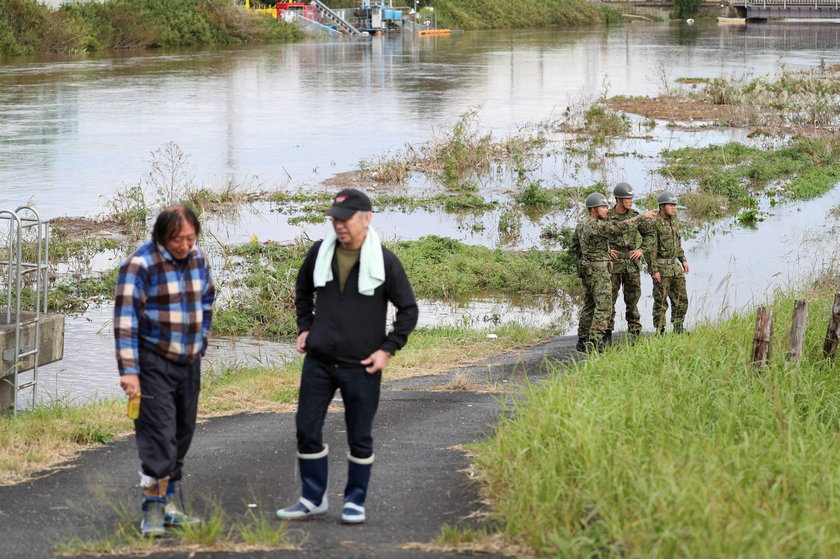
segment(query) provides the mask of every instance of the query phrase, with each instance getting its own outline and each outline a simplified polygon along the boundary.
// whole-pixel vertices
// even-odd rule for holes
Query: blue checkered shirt
[[[166,249],[150,240],[140,247],[121,265],[117,282],[114,313],[114,331],[119,374],[139,374],[139,352],[140,346],[179,364],[190,363],[205,352],[211,324],[215,290],[205,253],[196,244],[184,262],[175,260]]]

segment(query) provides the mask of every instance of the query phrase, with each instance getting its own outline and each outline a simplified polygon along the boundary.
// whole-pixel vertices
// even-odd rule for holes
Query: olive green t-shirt
[[[362,249],[352,250],[344,248],[341,244],[337,244],[335,251],[338,267],[338,278],[340,291],[343,292],[346,280],[351,270],[359,259],[361,250]]]

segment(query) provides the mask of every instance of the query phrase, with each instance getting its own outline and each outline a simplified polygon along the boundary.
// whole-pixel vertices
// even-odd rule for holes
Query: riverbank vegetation
[[[492,133],[482,129],[477,108],[472,108],[462,114],[454,124],[437,130],[430,140],[419,146],[406,145],[404,149],[376,158],[361,161],[359,168],[360,177],[381,184],[399,185],[405,183],[413,173],[421,173],[438,181],[449,190],[474,190],[474,181],[501,166],[516,170],[521,169],[529,162],[545,155],[543,149],[548,143],[544,128],[540,126],[525,127],[504,138],[496,139]]]
[[[465,30],[499,28],[526,28],[551,25],[564,26],[573,26],[604,23],[618,23],[624,20],[622,16],[612,8],[594,5],[582,0],[511,0],[502,4],[488,0],[435,0],[434,5],[439,27]]]
[[[743,76],[723,76],[716,78],[697,78],[683,77],[673,80],[680,85],[673,87],[666,68],[661,69],[662,88],[659,97],[614,97],[603,101],[612,108],[653,118],[682,122],[707,121],[719,126],[754,128],[758,133],[807,134],[832,134],[840,124],[840,107],[835,99],[840,92],[840,65],[821,65],[805,70],[782,69],[778,74],[757,77]]]
[[[840,473],[835,466],[840,457],[836,440],[840,422],[840,384],[835,365],[821,355],[834,292],[840,287],[833,273],[804,296],[811,301],[804,358],[798,369],[791,368],[782,351],[776,351],[768,368],[760,373],[748,365],[755,316],[750,311],[716,325],[699,326],[687,336],[647,337],[635,345],[612,348],[603,355],[565,367],[551,381],[533,386],[501,422],[492,437],[473,448],[487,501],[493,506],[490,519],[513,544],[525,545],[535,557],[647,556],[690,556],[695,557],[792,556],[831,557],[840,553]],[[784,294],[774,301],[774,340],[784,340],[789,329],[793,297]]]
[[[517,252],[471,245],[447,238],[428,236],[416,241],[398,241],[385,244],[400,258],[417,296],[424,299],[458,301],[468,297],[499,296],[519,298],[552,296],[561,290],[569,290],[574,283],[573,264],[567,253],[534,249]],[[294,339],[297,333],[294,310],[295,284],[298,271],[310,244],[298,243],[288,246],[254,243],[229,248],[226,254],[227,264],[236,273],[226,284],[224,288],[236,294],[220,305],[214,315],[214,332],[223,335],[248,335]]]
[[[787,198],[791,200],[806,200],[824,194],[840,181],[840,138],[831,136],[819,137],[801,137],[764,150],[739,143],[732,143],[702,148],[681,148],[662,152],[665,165],[659,169],[659,173],[683,185],[687,190],[680,195],[681,202],[695,219],[706,220],[725,216],[742,209],[753,210],[758,207],[758,196],[768,195],[773,202]]]
[[[143,48],[278,41],[290,41],[299,38],[299,33],[294,26],[280,23],[268,16],[249,14],[225,0],[180,0],[174,1],[152,0],[107,0],[103,2],[69,3],[57,9],[46,7],[32,0],[0,0],[0,55],[89,52],[111,49]]]

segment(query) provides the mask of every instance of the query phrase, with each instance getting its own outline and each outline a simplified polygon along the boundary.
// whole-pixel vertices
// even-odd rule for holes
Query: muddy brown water
[[[568,105],[606,95],[654,95],[677,78],[773,73],[783,66],[793,69],[840,63],[840,26],[835,22],[735,26],[675,23],[631,24],[609,29],[488,31],[421,40],[378,38],[363,42],[346,41],[6,60],[0,68],[0,210],[32,202],[44,218],[68,215],[99,216],[116,190],[148,181],[152,151],[172,140],[190,157],[183,170],[195,184],[214,186],[230,180],[249,188],[311,190],[333,175],[356,169],[360,161],[424,142],[451,126],[463,112],[477,107],[479,123],[498,137],[561,113]],[[829,213],[840,197],[836,189],[821,199],[803,204],[776,206],[754,230],[717,222],[687,242],[692,322],[714,320],[754,303],[833,259],[836,220]],[[661,149],[748,140],[741,130],[685,131],[659,125],[649,132],[634,118],[641,139],[625,139],[611,146],[599,164],[554,154],[533,164],[527,177],[553,187],[628,180],[640,194],[669,187],[668,181],[654,173]],[[505,169],[478,180],[500,203],[500,210],[479,215],[386,211],[374,217],[382,237],[413,239],[432,233],[490,246],[552,248],[539,234],[546,226],[572,226],[575,210],[522,219],[520,234],[508,239],[498,233],[499,220],[515,187]],[[42,393],[78,401],[117,393],[108,306],[68,320],[66,358],[42,369]],[[536,316],[572,334],[576,311],[565,303],[530,312],[503,301],[481,301],[468,305],[426,304],[423,324],[485,324]],[[289,225],[288,216],[265,203],[246,208],[237,218],[212,221],[207,225],[222,242],[289,241],[303,234],[316,239],[324,233],[326,224]],[[224,342],[212,357],[222,363],[287,356],[289,346],[260,345],[247,341]],[[399,192],[418,195],[435,187],[421,177],[415,177]],[[645,281],[641,311],[645,327],[650,328],[650,285]]]

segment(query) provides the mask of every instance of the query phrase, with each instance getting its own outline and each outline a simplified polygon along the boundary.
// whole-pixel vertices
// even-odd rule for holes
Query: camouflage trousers
[[[603,268],[591,268],[581,276],[584,289],[584,304],[580,312],[578,330],[578,337],[594,340],[600,339],[607,328],[612,307],[612,289],[609,268]]]
[[[625,306],[625,316],[630,333],[637,334],[641,332],[642,326],[640,320],[641,318],[638,306],[641,296],[641,275],[638,273],[611,273],[612,285],[612,302],[610,318],[608,324],[608,330],[614,330],[615,318],[615,303],[617,302],[619,290],[623,287],[623,295]]]
[[[656,330],[664,330],[667,323],[666,316],[669,299],[671,308],[671,322],[675,325],[682,325],[688,308],[685,275],[681,275],[661,277],[661,282],[653,282],[653,323]]]

